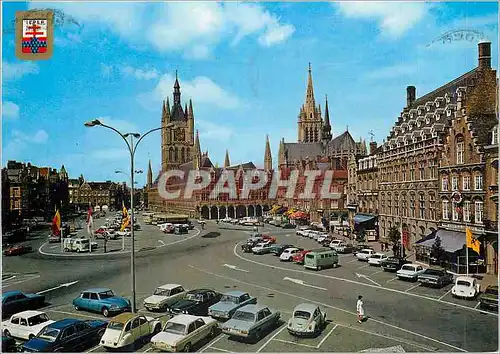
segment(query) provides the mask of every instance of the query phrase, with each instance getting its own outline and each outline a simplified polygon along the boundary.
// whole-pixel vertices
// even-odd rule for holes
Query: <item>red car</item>
[[[262,235],[263,242],[264,241],[268,241],[273,244],[276,243],[276,237],[275,237],[268,235]]]
[[[292,261],[295,263],[299,264],[303,264],[304,262],[305,255],[310,252],[312,251],[310,250],[303,250],[305,251],[300,251],[300,252],[293,256]]]
[[[100,227],[102,228],[98,228],[95,232],[97,234],[103,235],[107,230],[107,229]]]
[[[31,252],[32,251],[32,247],[20,244],[18,245],[7,245],[4,249],[4,255],[7,256],[11,256],[20,255]]]

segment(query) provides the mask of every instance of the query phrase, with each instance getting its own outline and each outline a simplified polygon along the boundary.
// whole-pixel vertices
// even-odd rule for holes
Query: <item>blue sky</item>
[[[492,42],[493,66],[497,68],[498,3],[397,3],[393,2],[291,3],[53,3],[7,3],[3,2],[3,23],[8,27],[16,11],[34,8],[55,8],[74,19],[80,26],[68,23],[57,29],[53,59],[35,62],[20,61],[15,56],[13,33],[3,35],[2,164],[11,159],[31,162],[37,165],[59,167],[64,164],[72,178],[83,174],[87,180],[125,180],[126,176],[114,174],[115,169],[128,169],[128,154],[120,137],[105,129],[83,127],[84,121],[99,118],[123,132],[144,132],[160,125],[161,100],[172,93],[174,72],[178,69],[183,101],[193,99],[196,127],[199,131],[202,150],[208,150],[213,162],[223,163],[227,147],[233,164],[250,160],[263,166],[266,133],[270,136],[272,153],[275,161],[281,136],[291,143],[297,139],[297,115],[305,97],[308,61],[312,63],[315,97],[322,107],[327,93],[334,135],[339,135],[348,127],[355,140],[368,139],[372,129],[379,144],[385,138],[406,102],[406,86],[415,85],[419,97],[477,66],[477,41],[432,42],[448,31],[474,28]],[[156,174],[160,166],[160,132],[146,137],[138,148],[136,166],[146,171],[149,158]],[[146,181],[143,174],[139,179],[140,185]]]

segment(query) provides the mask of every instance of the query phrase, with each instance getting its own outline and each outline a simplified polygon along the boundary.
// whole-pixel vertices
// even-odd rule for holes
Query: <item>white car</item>
[[[329,235],[327,234],[323,234],[319,236],[317,240],[319,243],[323,243],[324,241],[328,239]]]
[[[101,346],[112,349],[124,348],[134,344],[137,340],[148,337],[161,331],[162,325],[161,321],[158,319],[147,317],[143,315],[126,312],[127,313],[122,313],[111,319],[100,341]]]
[[[193,347],[199,342],[205,340],[210,337],[214,338],[217,334],[218,322],[210,317],[204,317],[182,314],[184,315],[178,315],[167,321],[162,331],[151,338],[152,347],[157,350],[173,352],[191,352]]]
[[[302,227],[300,228],[296,231],[296,235],[305,236],[307,236],[307,234],[310,230],[306,228]]]
[[[125,237],[129,237],[131,236],[131,232],[126,230],[122,231],[117,231],[116,234],[118,236]]]
[[[337,246],[342,243],[342,240],[341,240],[335,239],[337,240],[332,240],[329,245],[330,246],[328,247],[333,249]]]
[[[464,276],[460,276],[455,279],[455,284],[452,288],[451,293],[453,297],[457,297],[461,298],[472,299],[476,298],[480,291],[480,285],[475,278]]]
[[[299,253],[300,251],[300,249],[296,248],[287,248],[281,253],[280,258],[281,261],[291,261],[293,260],[293,256]]]
[[[368,264],[371,265],[376,266],[380,266],[381,261],[382,261],[388,258],[385,254],[381,253],[374,253],[373,255],[368,258]]]
[[[366,261],[375,254],[375,251],[371,249],[362,249],[356,253],[356,256],[359,261]]]
[[[269,242],[261,242],[263,243],[259,243],[254,247],[252,248],[252,252],[255,254],[259,254],[270,253],[272,246],[273,245]]]
[[[144,300],[144,307],[149,311],[163,311],[167,310],[170,305],[177,301],[183,299],[187,292],[181,285],[175,284],[167,284],[161,286],[156,289],[153,295],[149,297]]]
[[[29,340],[37,336],[42,329],[48,325],[55,322],[48,317],[44,312],[36,311],[23,311],[12,316],[6,321],[2,322],[2,333],[7,336],[17,337],[22,339]]]
[[[401,267],[401,269],[396,272],[397,277],[402,280],[408,280],[415,281],[417,280],[419,275],[423,273],[426,270],[421,265],[417,264],[406,264]]]

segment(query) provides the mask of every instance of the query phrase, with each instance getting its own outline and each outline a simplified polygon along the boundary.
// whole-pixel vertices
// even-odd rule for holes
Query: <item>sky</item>
[[[406,103],[406,85],[416,85],[418,98],[477,66],[477,43],[481,37],[492,42],[492,66],[498,68],[498,6],[496,2],[484,3],[364,2],[276,3],[254,2],[118,3],[18,3],[3,2],[2,79],[2,164],[14,160],[58,168],[64,165],[72,179],[82,174],[89,181],[124,181],[129,178],[115,170],[129,171],[129,155],[124,142],[118,135],[103,127],[85,128],[84,122],[97,118],[123,132],[144,132],[160,126],[162,100],[169,96],[171,102],[175,73],[178,69],[183,104],[192,98],[195,118],[195,128],[199,131],[202,151],[208,150],[211,160],[222,165],[228,148],[232,164],[253,160],[257,166],[263,166],[266,135],[269,135],[274,164],[281,138],[288,142],[297,142],[297,117],[305,98],[308,62],[312,66],[315,100],[324,109],[327,94],[333,134],[338,136],[348,129],[355,140],[364,139],[382,143]],[[46,61],[23,61],[16,58],[13,25],[16,10],[51,8],[64,15],[64,21],[55,29],[54,56]],[[140,186],[144,184],[149,159],[156,175],[161,165],[160,132],[147,135],[137,149],[135,167],[145,172],[137,177]],[[480,34],[472,38],[446,42],[438,39],[449,31],[460,34],[470,30]]]

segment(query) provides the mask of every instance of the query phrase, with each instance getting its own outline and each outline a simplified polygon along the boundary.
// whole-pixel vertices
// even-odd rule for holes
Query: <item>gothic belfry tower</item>
[[[162,153],[162,170],[165,171],[171,169],[178,168],[180,165],[192,160],[194,156],[194,115],[192,101],[189,99],[189,105],[186,103],[184,108],[182,107],[180,85],[178,79],[177,70],[173,90],[173,104],[171,108],[168,96],[162,105],[162,116],[161,123],[163,127],[161,137],[162,141],[161,145]]]
[[[224,163],[224,168],[226,168],[230,167],[230,162],[229,153],[227,149],[226,150],[226,151]]]
[[[328,100],[327,96],[325,96],[326,103],[325,106],[325,116],[322,128],[322,140],[326,145],[332,138],[332,136],[331,127],[329,115]]]
[[[147,188],[151,188],[153,183],[153,174],[151,164],[151,160],[149,160],[147,175]]]
[[[308,81],[306,92],[306,102],[301,106],[298,118],[298,142],[320,142],[322,138],[322,128],[323,124],[320,106],[316,107],[315,103],[313,86],[311,65],[309,62]]]
[[[266,139],[266,141],[264,159],[264,168],[267,172],[268,171],[272,170],[272,156],[270,146],[269,137],[267,134]]]

